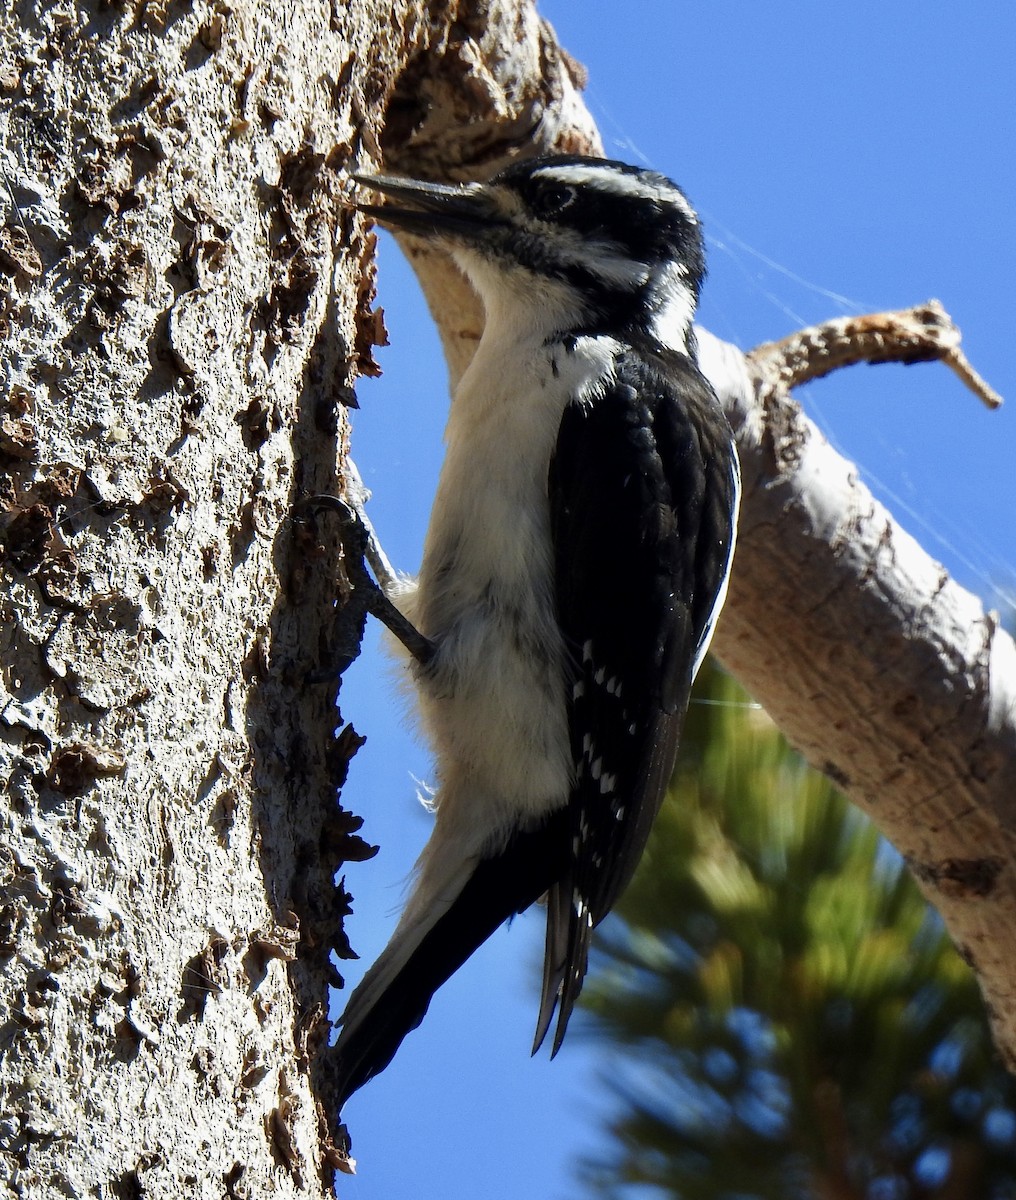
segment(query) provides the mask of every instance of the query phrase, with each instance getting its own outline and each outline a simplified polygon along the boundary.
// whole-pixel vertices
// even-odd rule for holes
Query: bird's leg
[[[363,509],[360,494],[362,486],[349,488],[349,499],[326,495],[311,496],[300,502],[298,507],[327,509],[339,515],[346,575],[353,592],[360,592],[364,610],[380,620],[421,666],[426,666],[434,656],[434,644],[417,630],[386,594],[397,585],[397,578],[372,526]],[[377,578],[372,578],[367,565]]]

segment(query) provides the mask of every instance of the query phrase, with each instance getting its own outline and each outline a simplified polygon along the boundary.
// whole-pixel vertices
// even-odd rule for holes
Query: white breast
[[[470,804],[489,803],[494,827],[517,822],[520,811],[536,817],[565,804],[573,775],[565,706],[564,649],[555,615],[547,489],[548,470],[564,407],[574,395],[594,402],[599,384],[611,376],[618,343],[606,338],[583,338],[546,347],[535,336],[527,346],[514,330],[510,338],[485,336],[456,393],[446,433],[447,447],[417,588],[397,601],[405,613],[437,646],[436,662],[416,680],[422,717],[436,754],[440,806],[455,802],[460,793],[468,794]]]

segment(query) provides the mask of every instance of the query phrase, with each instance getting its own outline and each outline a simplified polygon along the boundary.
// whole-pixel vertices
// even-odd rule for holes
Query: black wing
[[[565,410],[548,478],[559,619],[571,656],[569,719],[576,777],[569,804],[570,846],[567,871],[548,895],[548,926],[543,995],[535,1045],[541,1043],[560,1004],[552,1053],[557,1053],[584,978],[592,929],[604,918],[634,873],[672,773],[692,680],[712,628],[729,569],[737,504],[738,470],[731,434],[714,392],[691,360],[679,355],[626,353],[619,361],[616,381],[601,399]]]

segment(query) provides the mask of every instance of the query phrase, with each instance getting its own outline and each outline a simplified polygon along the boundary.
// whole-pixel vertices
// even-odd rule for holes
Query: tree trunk
[[[369,854],[335,795],[358,739],[349,726],[336,736],[337,668],[359,632],[355,615],[336,623],[337,555],[330,526],[291,517],[291,504],[308,493],[339,491],[355,374],[371,368],[371,239],[339,207],[340,171],[372,141],[367,120],[414,45],[413,22],[387,4],[172,3],[45,5],[26,1],[3,9],[0,72],[11,196],[1,236],[2,683],[0,737],[4,791],[0,912],[3,1157],[13,1194],[32,1196],[241,1196],[325,1194],[331,1182],[333,1105],[319,1066],[334,957],[349,957],[341,926],[347,898],[332,880],[340,862]]]

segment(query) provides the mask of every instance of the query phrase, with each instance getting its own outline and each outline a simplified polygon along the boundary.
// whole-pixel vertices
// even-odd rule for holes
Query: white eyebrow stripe
[[[603,191],[633,198],[670,202],[693,224],[698,224],[697,215],[683,194],[677,188],[645,183],[637,177],[620,172],[606,165],[602,166],[558,166],[550,165],[537,170],[534,175],[567,185],[591,186]]]

